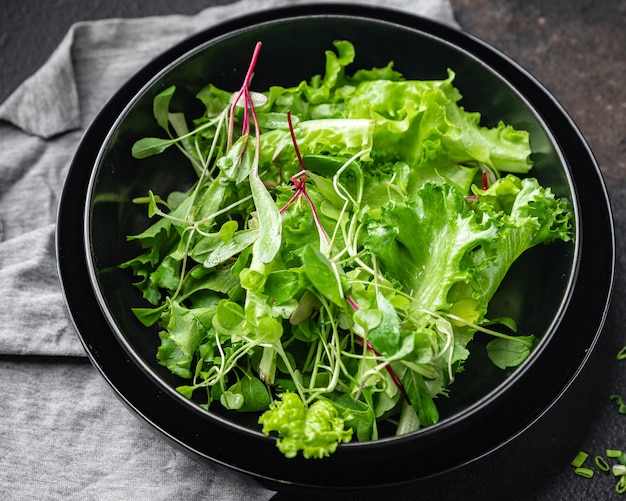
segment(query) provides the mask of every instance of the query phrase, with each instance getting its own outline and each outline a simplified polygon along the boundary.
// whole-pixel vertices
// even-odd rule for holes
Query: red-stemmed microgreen
[[[482,170],[481,179],[482,185],[480,189],[481,191],[485,191],[489,188],[490,184],[490,173],[486,168]],[[466,200],[471,201],[477,201],[478,199],[477,195],[473,194],[466,197]]]
[[[254,153],[249,175],[250,186],[258,220],[259,235],[253,246],[253,267],[259,267],[273,260],[280,248],[282,223],[280,214],[273,199],[259,175],[259,160],[261,144],[261,133],[250,88],[251,82],[262,44],[257,42],[241,88],[236,94],[231,105],[228,132],[227,149],[231,148],[233,144],[235,113],[236,108],[243,98],[243,117],[241,131],[244,145],[239,156],[239,163],[243,160],[244,154],[249,146],[249,139],[252,129],[250,124],[254,124],[255,138]]]
[[[258,58],[262,46],[262,42],[257,42],[254,49],[250,64],[243,81],[242,87],[236,94],[231,104],[228,131],[228,136],[227,147],[229,150],[233,142],[235,115],[235,110],[243,98],[243,116],[241,132],[242,136],[249,136],[250,130],[250,118],[252,117],[257,133],[257,141],[260,141],[260,136],[258,132],[258,123],[250,91],[250,85]]]
[[[307,177],[304,162],[297,141],[290,111],[287,114],[289,129],[292,141],[300,167],[300,171],[291,178],[295,188],[294,194],[291,198],[280,210],[281,214],[285,212],[295,201],[302,197],[306,200],[311,209],[314,220],[322,241],[326,246],[331,242],[321,222],[314,204],[309,195],[306,188]]]
[[[383,362],[384,366],[394,383],[402,394],[407,403],[411,404],[408,394],[401,381],[391,366],[387,362]],[[373,347],[369,341],[366,340],[356,339],[357,344],[365,344],[366,348],[377,357],[382,358],[382,355]],[[348,297],[348,304],[355,310],[353,311],[358,311],[359,308],[356,302],[352,299]],[[363,379],[363,385],[366,381],[366,378]]]

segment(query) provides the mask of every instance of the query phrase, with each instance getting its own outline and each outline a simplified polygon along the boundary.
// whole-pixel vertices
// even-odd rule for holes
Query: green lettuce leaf
[[[259,419],[259,423],[263,425],[263,431],[266,435],[277,431],[279,435],[277,442],[278,449],[288,458],[295,457],[300,450],[306,458],[322,458],[331,454],[336,450],[338,443],[349,442],[352,436],[352,428],[343,428],[346,420],[352,419],[351,415],[340,416],[338,410],[330,401],[323,399],[317,400],[307,408],[298,395],[294,393],[288,392],[281,395],[280,399],[272,403],[269,410],[265,411]]]
[[[376,124],[374,135],[374,148],[378,155],[393,160],[405,161],[417,168],[441,169],[449,165],[466,164],[477,162],[499,171],[527,173],[532,165],[530,158],[529,134],[501,123],[495,128],[481,127],[480,122],[481,114],[466,112],[458,103],[462,96],[453,85],[454,73],[450,71],[447,79],[434,81],[398,81],[380,80],[366,81],[357,86],[350,95],[345,97],[347,117],[373,119]]]
[[[542,188],[535,179],[520,179],[511,175],[498,181],[482,194],[478,194],[477,210],[450,185],[428,183],[416,193],[415,201],[384,206],[380,218],[369,222],[363,244],[375,254],[383,271],[392,279],[402,284],[404,290],[409,291],[415,302],[414,310],[451,311],[456,303],[463,303],[469,321],[476,322],[482,320],[490,300],[513,263],[523,252],[541,243],[548,243],[556,239],[569,240],[571,231],[571,215],[566,202],[557,200],[549,189]]]

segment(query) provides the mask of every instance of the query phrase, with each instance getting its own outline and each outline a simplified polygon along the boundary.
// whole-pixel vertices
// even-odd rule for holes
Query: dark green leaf
[[[153,113],[158,125],[167,131],[168,129],[168,121],[169,105],[172,97],[176,89],[175,86],[171,86],[163,91],[156,95],[153,101]]]
[[[534,345],[535,340],[534,336],[520,337],[514,338],[497,338],[490,341],[487,345],[487,353],[491,361],[499,368],[504,369],[511,367],[515,367],[521,364],[530,354],[531,350]]]
[[[161,153],[175,143],[175,141],[170,139],[165,139],[153,137],[146,137],[139,140],[133,144],[131,152],[133,157],[139,159],[146,158]]]
[[[415,411],[422,426],[427,426],[437,423],[439,419],[439,413],[422,375],[412,370],[408,370],[402,380],[405,389],[408,395],[412,406]]]
[[[266,410],[269,408],[270,402],[270,396],[267,387],[256,377],[245,375],[244,377],[229,389],[229,391],[238,393],[243,397],[243,401],[238,410],[242,412],[256,412]]]
[[[362,401],[355,401],[351,395],[344,394],[334,401],[335,406],[342,410],[344,414],[349,414],[353,418],[346,421],[346,425],[355,430],[359,441],[366,441],[371,439],[374,427],[375,417],[373,409]]]
[[[159,306],[155,308],[133,308],[132,310],[136,317],[141,321],[144,326],[150,326],[157,322],[162,315],[164,310],[170,305],[168,303],[164,303]]]
[[[290,270],[279,270],[274,272],[269,273],[266,279],[264,289],[264,294],[268,296],[268,300],[272,304],[280,305],[294,298],[300,290],[298,274]]]
[[[303,250],[302,255],[302,260],[305,274],[317,291],[332,302],[341,307],[345,305],[343,294],[339,281],[332,264],[318,249],[308,244]]]

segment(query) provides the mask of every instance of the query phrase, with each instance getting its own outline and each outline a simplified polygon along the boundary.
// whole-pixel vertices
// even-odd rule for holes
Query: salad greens
[[[166,89],[154,98],[154,117],[166,137],[146,137],[134,143],[132,154],[143,159],[175,147],[188,159],[199,179],[189,190],[160,196],[152,192],[134,202],[147,204],[148,216],[157,220],[140,234],[127,237],[142,244],[141,254],[120,266],[132,269],[148,306],[133,308],[137,318],[147,326],[158,324],[161,344],[156,355],[159,363],[188,382],[177,387],[181,394],[197,399],[205,409],[217,404],[234,411],[259,412],[264,434],[278,432],[278,448],[287,456],[322,457],[332,453],[340,442],[378,439],[382,422],[392,422],[400,435],[438,422],[436,397],[444,395],[469,356],[475,333],[493,336],[486,349],[492,362],[503,369],[521,364],[538,342],[532,334],[518,335],[513,319],[486,319],[488,304],[514,261],[529,248],[557,240],[571,240],[571,214],[567,203],[526,175],[532,167],[529,134],[502,123],[490,129],[480,125],[480,114],[463,110],[451,70],[443,80],[424,81],[406,80],[392,65],[347,73],[356,53],[353,44],[337,40],[334,51],[327,51],[325,72],[293,87],[274,86],[263,92],[249,90],[261,43],[256,46],[242,89],[234,93],[209,84],[196,95],[206,110],[195,120],[171,108],[175,87]],[[498,322],[508,334],[491,329]]]

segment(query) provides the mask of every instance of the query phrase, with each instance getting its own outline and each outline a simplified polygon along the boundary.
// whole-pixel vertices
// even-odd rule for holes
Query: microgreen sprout
[[[482,172],[481,175],[482,187],[481,185],[480,190],[485,191],[489,188],[490,182],[490,172],[483,166]],[[472,195],[470,195],[466,196],[466,200],[471,201],[477,201],[479,197],[475,194]]]
[[[398,388],[409,405],[411,404],[410,399],[400,379],[396,374],[392,367],[386,362],[384,362],[379,366],[382,368],[384,367],[387,371],[392,379],[394,383]],[[381,354],[377,352],[369,342],[365,342],[365,346],[366,346],[368,350],[378,357],[382,358]],[[366,382],[367,376],[364,376],[360,386],[359,391],[362,391],[363,387]],[[378,372],[378,370],[371,369],[371,373],[374,374]],[[357,341],[357,344],[362,344],[362,341]]]
[[[241,128],[241,132],[242,136],[248,138],[251,131],[251,116],[254,123],[257,134],[257,141],[260,140],[258,122],[250,90],[250,85],[258,58],[262,46],[262,42],[257,42],[254,49],[249,67],[244,78],[242,86],[232,101],[230,109],[230,114],[228,130],[228,137],[227,148],[230,149],[233,143],[234,127],[237,106],[243,107],[243,120]],[[242,104],[239,103],[243,100]]]
[[[328,244],[330,240],[321,222],[314,204],[306,190],[307,175],[303,159],[297,143],[295,132],[291,116],[291,112],[287,110],[287,117],[290,135],[292,142],[300,167],[300,172],[291,177],[295,188],[295,192],[291,199],[279,210],[281,214],[285,212],[290,205],[294,203],[297,199],[301,197],[305,198],[310,208],[317,228],[320,235],[321,244]]]

